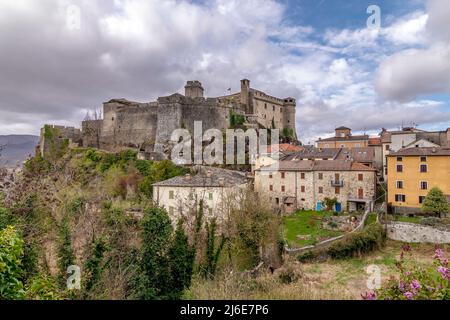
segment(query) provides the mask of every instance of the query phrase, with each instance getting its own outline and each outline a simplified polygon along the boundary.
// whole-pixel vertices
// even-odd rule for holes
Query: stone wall
[[[450,232],[443,229],[440,229],[429,226],[425,226],[411,223],[401,222],[390,222],[387,226],[387,234],[388,238],[399,241],[410,243],[450,243]]]

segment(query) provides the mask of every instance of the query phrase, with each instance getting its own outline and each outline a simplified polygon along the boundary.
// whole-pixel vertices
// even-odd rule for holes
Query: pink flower
[[[443,250],[438,248],[438,249],[435,250],[435,254],[434,259],[436,259],[441,260],[443,257]]]
[[[366,292],[366,294],[365,295],[361,295],[364,300],[374,300],[376,299],[376,295],[375,292],[371,291],[370,292]]]
[[[420,290],[421,286],[418,280],[414,280],[412,281],[410,286],[413,291],[415,291]]]
[[[402,292],[403,291],[405,290],[405,286],[403,281],[400,281],[399,284],[399,288]]]
[[[404,245],[402,249],[403,249],[404,252],[408,252],[412,250],[410,245]]]
[[[446,279],[450,280],[450,273],[448,268],[447,267],[439,266],[437,270],[442,276],[445,280]]]
[[[406,292],[405,291],[404,296],[407,300],[413,300],[414,294],[410,292]]]

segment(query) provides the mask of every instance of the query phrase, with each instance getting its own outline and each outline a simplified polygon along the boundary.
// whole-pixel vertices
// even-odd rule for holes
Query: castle
[[[91,147],[109,151],[115,151],[125,148],[132,148],[146,153],[163,155],[167,153],[172,132],[176,129],[183,128],[192,133],[194,129],[194,121],[202,121],[203,130],[214,128],[222,131],[232,127],[232,118],[239,116],[246,128],[275,128],[291,134],[292,138],[296,139],[296,99],[290,98],[280,99],[250,87],[250,81],[244,78],[241,82],[241,91],[233,94],[212,98],[205,98],[203,85],[198,81],[188,81],[185,87],[185,95],[176,93],[169,96],[159,97],[157,101],[144,103],[136,102],[123,99],[114,99],[103,104],[103,118],[94,120],[87,119],[83,121],[81,130],[70,127],[50,126],[58,130],[58,139],[64,139],[84,147]],[[40,153],[45,154],[46,144],[44,130],[41,131]]]

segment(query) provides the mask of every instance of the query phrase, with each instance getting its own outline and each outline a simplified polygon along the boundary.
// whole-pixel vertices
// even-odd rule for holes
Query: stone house
[[[204,214],[207,219],[215,217],[219,222],[224,219],[230,202],[238,203],[239,198],[248,186],[248,182],[246,174],[242,172],[223,169],[212,167],[196,166],[192,169],[192,173],[185,176],[180,176],[153,184],[153,200],[156,205],[163,207],[167,210],[174,224],[181,218],[189,220],[189,215],[198,208],[200,201],[203,201],[204,207]]]
[[[376,170],[357,162],[346,160],[304,160],[295,159],[278,161],[276,167],[270,166],[262,167],[255,171],[255,191],[264,196],[276,207],[280,208],[284,213],[290,213],[299,209],[320,211],[325,209],[324,198],[336,198],[338,202],[334,208],[336,212],[372,209],[376,193]]]

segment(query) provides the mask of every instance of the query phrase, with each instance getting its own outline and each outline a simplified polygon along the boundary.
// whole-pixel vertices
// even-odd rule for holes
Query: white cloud
[[[381,96],[387,99],[402,101],[410,101],[421,95],[440,93],[450,93],[450,18],[450,7],[447,0],[429,0],[427,17],[426,22],[424,16],[418,18],[421,22],[416,25],[421,26],[425,24],[425,30],[419,32],[421,39],[426,32],[428,45],[426,48],[408,49],[395,53],[381,63],[376,78],[376,87]],[[406,23],[410,29],[415,27]],[[414,36],[409,39],[414,39]]]

